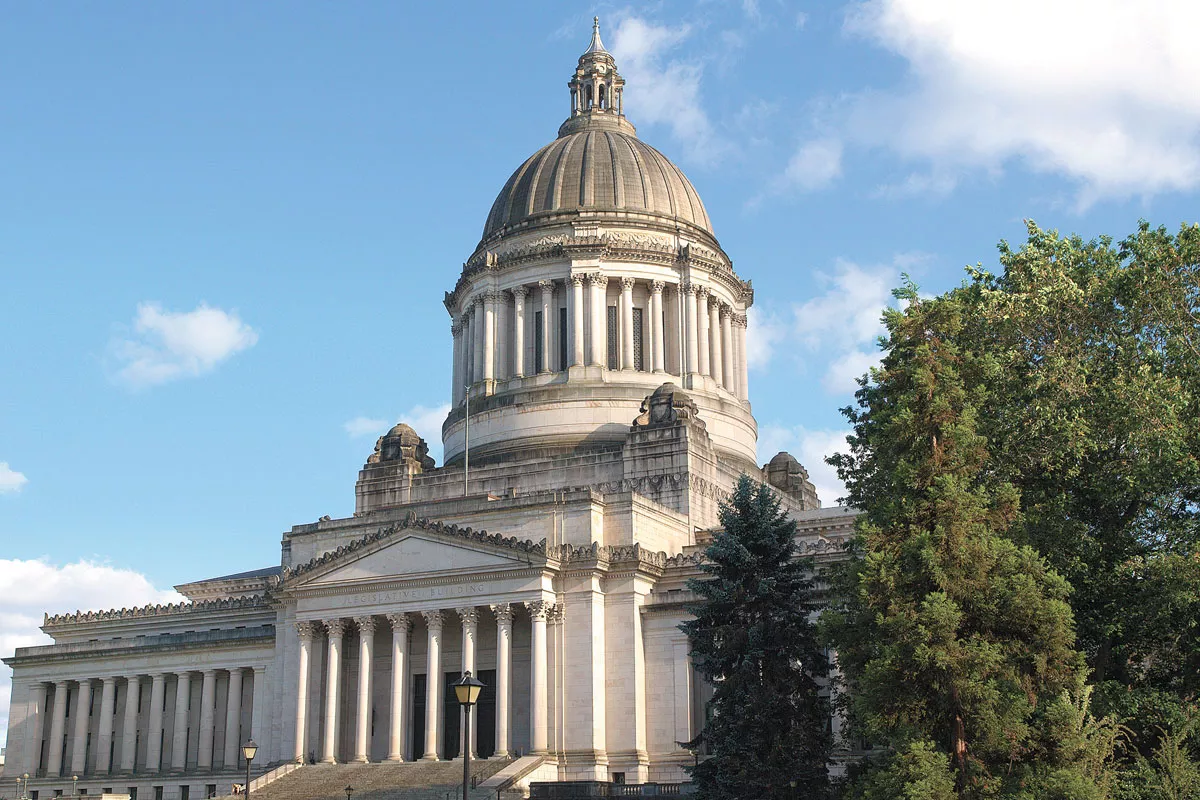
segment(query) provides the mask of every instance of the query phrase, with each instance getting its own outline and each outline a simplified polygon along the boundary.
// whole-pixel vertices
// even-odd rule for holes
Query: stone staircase
[[[262,788],[252,789],[251,800],[346,800],[345,786],[353,787],[352,800],[461,800],[462,761],[432,762],[308,765],[290,772]],[[511,760],[472,761],[471,774],[477,785],[510,764]],[[496,800],[495,789],[476,788],[471,791],[467,800]]]

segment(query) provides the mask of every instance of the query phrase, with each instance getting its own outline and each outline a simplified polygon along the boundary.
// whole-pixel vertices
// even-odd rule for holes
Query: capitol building
[[[443,301],[449,316],[452,408],[442,427],[444,464],[435,464],[423,439],[402,423],[381,436],[356,477],[354,515],[296,525],[283,534],[278,565],[180,585],[188,603],[46,616],[43,629],[55,643],[19,649],[4,660],[13,670],[5,779],[28,772],[28,796],[114,791],[147,800],[178,800],[228,794],[245,773],[239,745],[251,738],[260,746],[253,770],[284,782],[338,764],[432,762],[460,758],[460,711],[449,686],[468,669],[486,685],[474,718],[472,750],[512,786],[558,780],[684,781],[695,754],[681,747],[702,728],[708,689],[690,666],[688,640],[681,631],[702,551],[718,526],[718,507],[743,472],[772,485],[797,523],[803,551],[820,559],[837,558],[855,517],[844,507],[823,508],[803,466],[784,452],[759,465],[747,372],[747,313],[755,294],[720,245],[699,193],[675,163],[640,139],[626,115],[625,84],[596,27],[568,82],[569,114],[552,140],[517,167],[494,200],[477,243]]]

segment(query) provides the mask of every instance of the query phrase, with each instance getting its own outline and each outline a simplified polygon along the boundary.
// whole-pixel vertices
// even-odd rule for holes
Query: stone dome
[[[658,218],[674,229],[680,225],[695,227],[713,237],[712,226],[699,194],[681,170],[659,151],[636,138],[631,124],[615,125],[611,119],[597,115],[565,125],[561,136],[535,153],[512,174],[494,202],[483,230],[484,242],[497,235],[546,222],[589,216],[625,215]]]

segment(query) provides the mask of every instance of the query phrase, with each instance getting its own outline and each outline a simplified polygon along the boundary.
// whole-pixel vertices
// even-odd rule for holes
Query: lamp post
[[[72,797],[78,797],[77,783],[79,779],[77,775],[73,775],[72,778],[73,785],[72,792]]]
[[[348,785],[345,789],[347,800],[350,800],[352,793],[354,790],[352,786]]]
[[[30,778],[29,773],[25,772],[21,777],[23,781],[24,785],[22,789],[21,796],[22,798],[27,797],[28,793],[28,782]]]
[[[470,741],[471,709],[476,703],[484,684],[473,677],[470,671],[466,671],[458,682],[454,684],[457,700],[464,710],[463,743],[463,757],[464,763],[462,800],[468,800],[470,773]]]
[[[256,755],[258,746],[251,738],[241,748],[243,756],[246,762],[246,781],[244,791],[244,795],[247,799],[250,794],[250,777],[251,763]]]

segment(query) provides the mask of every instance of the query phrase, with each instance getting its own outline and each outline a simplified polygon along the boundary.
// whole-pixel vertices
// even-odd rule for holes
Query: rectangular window
[[[154,800],[163,800],[163,786],[154,786]]]
[[[534,316],[535,330],[534,335],[535,351],[534,355],[535,373],[543,373],[545,353],[545,343],[542,335],[543,329],[543,311],[536,311]]]
[[[633,335],[634,365],[636,370],[641,371],[645,371],[643,348],[643,309],[634,307],[633,310]]]
[[[65,717],[70,718],[71,712],[72,702],[72,689],[68,688],[66,691],[65,712]]]
[[[180,787],[179,800],[189,800],[190,796],[190,785],[181,785]]]
[[[217,790],[216,784],[206,784],[206,798],[215,798],[217,794],[216,788]]]
[[[559,308],[559,370],[566,370],[568,363],[568,332],[567,308]]]
[[[614,370],[619,368],[618,331],[618,319],[616,306],[607,306],[607,362],[608,368]]]
[[[135,786],[133,787],[127,787],[127,794],[129,794],[131,800],[137,800],[137,787]]]

